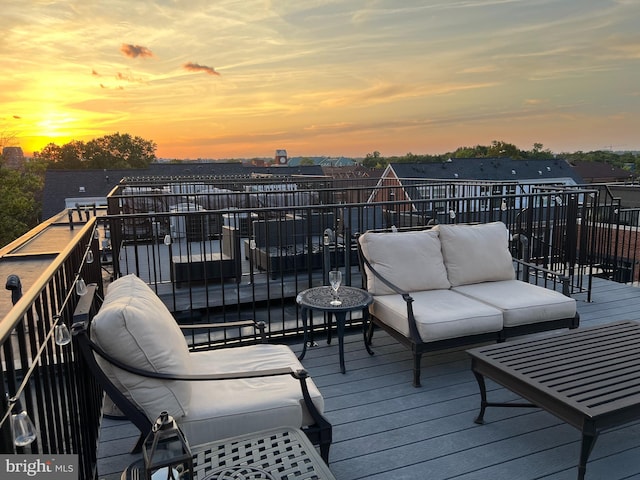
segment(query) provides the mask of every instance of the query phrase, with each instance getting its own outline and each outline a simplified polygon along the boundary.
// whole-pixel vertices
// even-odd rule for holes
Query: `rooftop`
[[[406,349],[380,331],[374,337],[374,356],[369,356],[363,346],[361,332],[352,329],[346,343],[346,375],[339,374],[336,344],[328,345],[318,339],[319,345],[309,351],[303,363],[325,397],[326,415],[335,428],[329,465],[338,479],[388,478],[483,479],[554,479],[575,478],[580,441],[579,433],[551,415],[532,409],[490,409],[483,427],[472,423],[479,408],[479,392],[465,349],[446,350],[423,356],[423,388],[411,387],[411,355]],[[241,311],[233,302],[244,303],[242,291],[250,290],[253,296],[246,302],[255,314],[264,314],[274,321],[296,318],[295,294],[315,279],[322,268],[311,274],[311,264],[291,281],[284,274],[271,279],[267,271],[259,271],[242,250],[242,281],[177,287],[167,278],[170,252],[158,230],[160,219],[179,232],[183,226],[178,222],[171,223],[171,212],[154,212],[155,222],[149,222],[149,232],[138,231],[121,243],[114,242],[121,255],[113,254],[111,265],[117,261],[125,274],[130,266],[150,277],[157,275],[156,292],[171,291],[174,315],[180,310],[174,306],[186,297],[190,303],[184,308],[192,314],[199,300],[205,299],[205,314],[235,315]],[[55,216],[38,230],[0,250],[0,267],[6,275],[19,272],[26,290],[53,262],[57,254],[76,244],[77,250],[84,251],[87,240],[77,238],[82,222],[79,211],[73,211],[72,225],[67,214]],[[594,277],[592,290],[575,293],[583,327],[618,320],[640,320],[640,298],[636,287]],[[590,459],[587,477],[613,479],[640,478],[638,421],[602,434]],[[129,422],[102,418],[98,468],[99,478],[107,480],[120,478],[121,471],[136,458],[128,453],[139,433]],[[516,396],[494,384],[490,384],[490,397],[507,401],[517,401]],[[502,210],[499,201],[487,215],[495,213],[514,222],[520,208]],[[284,334],[280,341],[289,343],[298,352],[301,348],[301,338]],[[554,192],[554,205],[568,205],[563,192]],[[0,307],[5,312],[11,307],[9,294],[0,298]],[[317,206],[317,210],[344,207],[342,203],[330,202]],[[175,254],[188,240],[184,239],[171,244]],[[210,239],[200,238],[191,242],[204,247]],[[303,215],[306,205],[288,209]],[[464,221],[465,209],[456,208],[460,221]],[[240,216],[226,218],[235,222],[243,229]],[[194,219],[201,212],[179,212]],[[73,274],[77,266],[65,266],[66,274]],[[72,291],[56,285],[51,291]],[[241,249],[252,245],[243,238]],[[409,225],[415,225],[416,216],[410,216]],[[558,220],[557,231],[567,226]],[[635,257],[629,257],[630,264],[636,265]],[[502,193],[495,198],[504,202]],[[375,220],[371,228],[380,227]],[[163,267],[155,271],[156,262]]]

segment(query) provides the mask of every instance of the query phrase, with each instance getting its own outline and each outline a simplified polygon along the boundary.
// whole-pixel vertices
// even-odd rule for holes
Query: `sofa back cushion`
[[[515,274],[512,257],[508,249],[509,233],[503,222],[493,222],[492,223],[473,225],[439,225],[435,228],[440,232],[440,239],[442,246],[442,251],[449,281],[452,286],[456,286],[491,281],[511,280],[515,278]]]
[[[160,299],[142,280],[132,274],[119,278],[110,284],[102,306],[92,322],[90,332],[92,339],[107,353],[122,362],[133,367],[154,372],[190,374],[192,370],[190,355],[185,338],[175,320]],[[96,354],[96,360],[107,376],[120,391],[143,411],[152,422],[163,411],[167,411],[176,418],[180,418],[187,413],[191,396],[191,384],[187,382],[169,381],[141,377],[117,368]]]
[[[425,230],[406,232],[367,232],[359,237],[361,251],[376,271],[389,281],[401,289],[407,292],[450,288],[441,250],[439,235],[436,230]],[[394,294],[396,292],[386,285],[365,266],[367,273],[367,290],[374,295]]]

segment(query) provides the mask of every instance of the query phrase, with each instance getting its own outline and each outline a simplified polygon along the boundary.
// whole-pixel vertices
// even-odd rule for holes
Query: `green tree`
[[[42,151],[34,153],[34,158],[47,161],[50,168],[71,169],[89,168],[94,169],[109,169],[145,168],[156,159],[155,153],[157,146],[154,142],[126,134],[116,133],[91,140],[85,144],[81,141],[72,141],[62,146],[51,143],[44,147]]]
[[[516,145],[508,143],[501,141],[494,140],[491,145],[488,149],[487,156],[492,158],[499,157],[505,157],[513,159],[517,159],[522,157],[520,150],[518,149]]]
[[[87,168],[87,163],[84,159],[84,154],[86,147],[84,143],[80,141],[72,141],[62,146],[59,146],[53,143],[49,143],[39,152],[34,152],[34,158],[40,160],[48,162],[49,168],[62,169],[78,169]]]
[[[0,245],[4,246],[27,232],[38,224],[41,213],[41,204],[40,199],[43,186],[43,173],[42,164],[28,162],[24,172],[18,171],[0,166]]]
[[[142,139],[141,137],[133,137],[128,134],[122,134],[117,133],[89,141],[86,145],[85,152],[85,157],[88,162],[88,167],[96,169],[113,168],[145,168],[156,159],[155,151],[157,146],[154,142]]]
[[[362,165],[369,168],[376,168],[378,165],[378,163],[381,158],[380,152],[379,151],[375,151],[372,153],[367,153],[365,157],[362,162]]]

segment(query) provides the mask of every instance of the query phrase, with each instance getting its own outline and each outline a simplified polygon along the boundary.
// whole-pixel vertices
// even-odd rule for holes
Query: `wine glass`
[[[334,293],[335,297],[330,303],[330,304],[335,306],[343,304],[342,303],[337,294],[339,288],[341,284],[341,280],[342,278],[340,270],[329,271],[329,282]]]

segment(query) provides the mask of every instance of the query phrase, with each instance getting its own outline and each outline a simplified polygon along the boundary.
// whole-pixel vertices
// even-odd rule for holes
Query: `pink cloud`
[[[132,58],[141,57],[145,58],[146,57],[152,57],[154,56],[151,50],[146,47],[137,45],[127,44],[121,44],[120,51],[126,56]]]
[[[210,75],[214,75],[219,76],[220,74],[212,67],[196,64],[198,63],[189,62],[183,65],[183,66],[186,70],[199,72],[201,71],[206,73]]]

